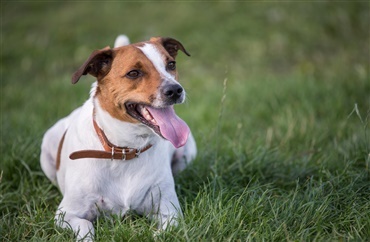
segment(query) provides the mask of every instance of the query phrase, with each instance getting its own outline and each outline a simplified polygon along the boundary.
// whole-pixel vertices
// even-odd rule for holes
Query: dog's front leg
[[[149,208],[151,212],[147,214],[149,218],[157,223],[157,227],[159,231],[164,230],[171,226],[177,226],[179,217],[182,217],[182,213],[177,196],[175,192],[174,188],[161,188],[163,189],[157,188],[159,189],[153,189],[150,198],[146,199],[147,207],[145,210],[148,211],[147,209]]]
[[[197,150],[195,141],[193,135],[190,133],[189,137],[186,144],[182,147],[176,149],[172,157],[171,167],[173,176],[174,175],[176,175],[185,169],[188,164],[196,157]]]
[[[158,231],[156,232],[160,232],[165,230],[171,227],[176,227],[178,224],[178,219],[182,214],[181,212],[175,211],[174,212],[170,214],[166,213],[159,213],[152,216],[152,219],[156,221],[158,223],[157,227]]]
[[[63,208],[60,208],[56,214],[55,221],[57,226],[61,227],[62,228],[69,228],[73,230],[77,237],[77,241],[93,241],[94,237],[94,228],[92,222],[86,219],[80,217],[74,214],[67,211],[63,211]]]

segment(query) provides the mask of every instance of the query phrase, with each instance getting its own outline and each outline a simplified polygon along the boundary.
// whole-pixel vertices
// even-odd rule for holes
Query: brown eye
[[[130,78],[131,79],[135,79],[143,75],[142,74],[140,71],[136,70],[131,70],[133,71],[129,71],[126,75],[126,77]]]
[[[167,69],[170,70],[175,70],[176,68],[176,62],[175,61],[171,61],[167,63]]]

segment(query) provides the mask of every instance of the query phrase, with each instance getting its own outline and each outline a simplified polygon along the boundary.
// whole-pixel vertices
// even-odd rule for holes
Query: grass
[[[176,178],[176,188],[184,214],[179,226],[152,238],[153,225],[145,219],[130,213],[124,220],[100,218],[95,223],[97,241],[354,241],[368,241],[370,237],[370,142],[369,125],[370,121],[369,34],[369,3],[360,1],[344,2],[178,2],[28,2],[1,1],[1,144],[0,173],[0,237],[2,241],[74,241],[73,233],[54,227],[53,219],[55,211],[62,197],[57,189],[51,185],[42,172],[39,163],[40,146],[43,133],[55,122],[83,103],[87,99],[92,77],[85,78],[73,87],[70,83],[71,75],[93,50],[112,44],[117,34],[127,33],[134,42],[147,39],[152,36],[170,36],[180,40],[191,54],[191,59],[179,54],[178,64],[181,80],[188,93],[188,101],[175,110],[191,127],[198,144],[199,155],[192,165]]]

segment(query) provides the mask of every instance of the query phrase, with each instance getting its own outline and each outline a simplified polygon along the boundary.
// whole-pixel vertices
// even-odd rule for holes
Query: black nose
[[[175,102],[181,97],[183,92],[183,88],[178,84],[169,84],[171,85],[167,85],[163,88],[162,92],[164,96],[167,100],[170,100]]]

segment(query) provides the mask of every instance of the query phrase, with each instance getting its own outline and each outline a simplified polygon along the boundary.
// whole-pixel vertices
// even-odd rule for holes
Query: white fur
[[[139,47],[146,56],[153,64],[158,72],[160,73],[161,77],[173,82],[178,83],[175,79],[175,77],[166,71],[166,64],[163,59],[164,58],[161,54],[155,47],[154,45],[147,43],[142,47]]]
[[[112,213],[122,216],[131,209],[158,222],[159,228],[164,229],[170,224],[176,224],[176,218],[182,214],[174,186],[173,174],[183,170],[188,163],[196,157],[196,147],[194,137],[190,134],[187,144],[176,150],[171,143],[155,134],[151,129],[142,124],[135,124],[123,122],[114,118],[102,108],[95,95],[97,83],[94,83],[90,93],[90,97],[83,106],[75,110],[68,116],[59,121],[45,133],[42,144],[40,160],[42,169],[48,178],[59,187],[63,197],[56,214],[56,223],[63,228],[70,227],[76,232],[77,238],[89,240],[93,239],[94,229],[92,222],[102,213]],[[94,107],[97,123],[104,131],[110,141],[116,145],[137,148],[142,148],[150,144],[154,145],[149,149],[141,154],[140,157],[127,161],[103,159],[85,159],[72,160],[68,157],[74,151],[87,149],[102,150],[102,146],[93,127],[92,118]],[[61,156],[60,170],[56,170],[56,157],[60,139],[67,129]],[[150,48],[144,45],[143,50],[151,59],[156,68],[164,71]]]
[[[119,35],[116,39],[114,44],[114,48],[123,46],[131,44],[130,43],[130,42],[129,38],[125,35]]]
[[[163,80],[162,85],[166,85],[171,83],[174,84],[180,84],[176,81],[175,76],[171,75],[166,69],[166,63],[165,63],[163,55],[161,55],[159,51],[151,44],[146,43],[143,47],[139,47],[146,56],[151,61]],[[160,104],[162,100],[162,98],[159,92],[158,93],[155,100],[153,104],[153,106],[160,106]],[[185,91],[183,91],[182,94],[180,102],[181,104],[185,99]]]

